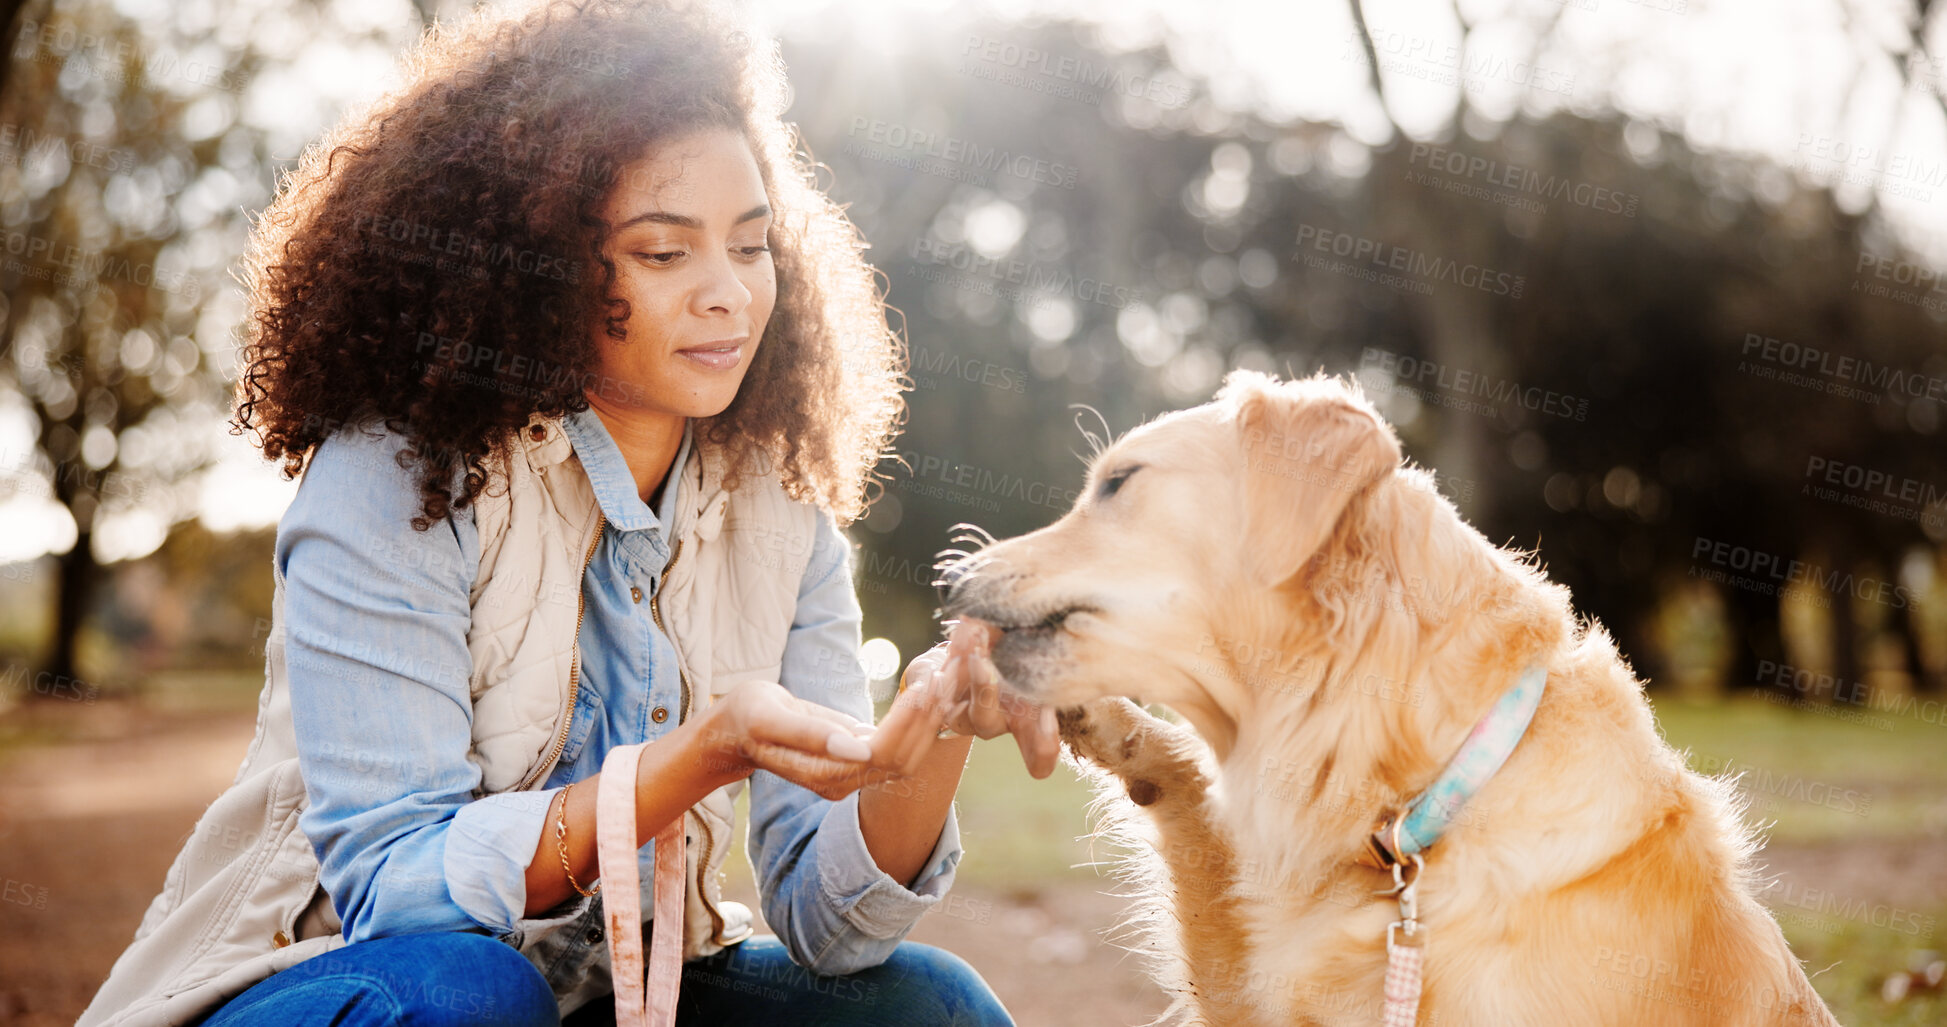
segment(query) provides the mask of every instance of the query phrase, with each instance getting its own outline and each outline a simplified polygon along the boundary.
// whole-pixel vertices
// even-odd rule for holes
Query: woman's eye
[[[769,245],[758,245],[756,246],[739,247],[738,251],[747,258],[754,258],[760,254],[771,251]]]
[[[655,266],[670,266],[684,255],[681,250],[655,253],[637,253],[637,257]]]

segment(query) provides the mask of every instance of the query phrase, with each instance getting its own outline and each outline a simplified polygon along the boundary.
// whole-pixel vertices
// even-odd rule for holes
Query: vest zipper
[[[525,789],[543,779],[558,761],[570,733],[574,712],[578,697],[579,677],[579,634],[585,614],[585,594],[582,585],[605,526],[605,515],[598,511],[597,524],[583,561],[581,574],[577,587],[577,616],[571,658],[571,666],[566,711],[562,719],[562,726],[548,756],[534,774],[518,786],[517,790]]]
[[[679,538],[663,571],[662,578],[650,600],[651,617],[658,629],[671,642],[672,650],[676,649],[673,637],[669,635],[660,614],[659,598],[673,568],[680,557],[683,540]],[[714,832],[702,817],[698,816],[695,821],[704,833],[702,857],[696,864],[696,886],[699,897],[704,895],[704,874],[714,850]],[[676,650],[681,695],[680,704],[679,723],[688,719],[691,712],[692,695],[690,683],[682,666],[681,650]],[[704,900],[702,904],[713,921],[713,940],[720,939],[725,925],[721,914],[710,901]]]
[[[659,598],[673,568],[680,558],[683,540],[679,538],[663,571],[661,579],[650,599],[650,608],[655,625],[675,649],[674,640],[669,635],[660,615]],[[688,719],[690,713],[691,695],[690,684],[682,666],[681,654],[678,650],[677,656],[680,690],[679,723]]]

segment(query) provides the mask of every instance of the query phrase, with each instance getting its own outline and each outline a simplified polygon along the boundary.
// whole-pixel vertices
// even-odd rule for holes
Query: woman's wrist
[[[703,794],[748,777],[755,767],[741,752],[742,735],[726,722],[727,708],[712,703],[697,715],[687,720],[662,740],[669,745],[672,766],[694,773]],[[639,779],[638,789],[644,785]]]

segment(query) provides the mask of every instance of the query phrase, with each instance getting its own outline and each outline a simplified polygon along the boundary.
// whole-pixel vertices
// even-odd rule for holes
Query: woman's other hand
[[[741,779],[757,769],[772,772],[827,799],[838,800],[861,787],[885,779],[886,771],[872,767],[873,749],[867,740],[874,728],[839,712],[795,696],[778,683],[750,680],[737,685],[712,702],[704,716],[694,722],[706,769],[727,781]]]

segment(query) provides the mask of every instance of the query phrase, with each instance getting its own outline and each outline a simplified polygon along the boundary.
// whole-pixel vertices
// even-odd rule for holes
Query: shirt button
[[[634,602],[640,604],[643,598],[643,593],[639,586],[631,586],[630,593]]]
[[[668,711],[666,707],[662,706],[656,706],[651,713],[651,719],[658,724],[664,723],[668,717]]]
[[[589,927],[585,934],[585,941],[590,944],[600,943],[603,939],[603,928],[598,925]]]

